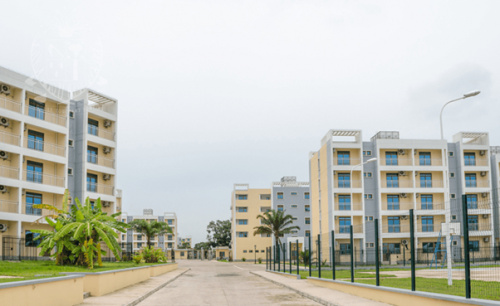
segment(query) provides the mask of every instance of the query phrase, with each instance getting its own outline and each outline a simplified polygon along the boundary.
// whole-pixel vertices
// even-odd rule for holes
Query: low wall
[[[35,280],[12,282],[0,284],[0,305],[45,306],[56,306],[75,305],[83,302],[84,282],[84,277],[79,275],[65,276]]]
[[[467,299],[463,297],[417,291],[412,291],[403,289],[369,285],[365,284],[344,282],[325,279],[321,279],[314,277],[308,277],[307,281],[314,285],[329,288],[369,299],[394,305],[411,306],[464,306],[465,304],[486,305],[500,305],[500,302],[477,299]]]
[[[167,273],[175,270],[178,268],[178,264],[176,263],[170,263],[172,264],[168,264],[152,266],[150,270],[150,276],[152,277]]]

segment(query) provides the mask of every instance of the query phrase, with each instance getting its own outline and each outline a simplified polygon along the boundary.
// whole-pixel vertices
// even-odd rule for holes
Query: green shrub
[[[262,259],[260,258],[258,258],[258,263],[261,264],[262,263]]]
[[[246,260],[246,258],[243,257],[242,260],[244,263]]]
[[[142,262],[143,262],[143,257],[141,253],[137,253],[139,254],[134,255],[132,258],[135,263],[138,264]]]
[[[148,263],[158,263],[158,262],[162,263],[166,263],[167,259],[165,255],[161,249],[156,249],[152,246],[148,247],[146,247],[141,250],[141,255],[145,262]]]

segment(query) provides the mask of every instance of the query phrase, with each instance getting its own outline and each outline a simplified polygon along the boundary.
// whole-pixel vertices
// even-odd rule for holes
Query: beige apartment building
[[[253,235],[254,228],[260,225],[260,221],[257,218],[257,216],[271,209],[271,188],[257,189],[250,188],[248,184],[234,184],[231,200],[231,251],[233,260],[241,260],[244,258],[247,260],[254,260],[260,258],[265,260],[265,250],[272,245],[272,240],[270,236],[266,235]]]

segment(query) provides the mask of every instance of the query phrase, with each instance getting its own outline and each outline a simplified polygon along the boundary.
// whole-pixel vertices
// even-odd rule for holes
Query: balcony
[[[8,178],[13,179],[19,179],[19,168],[4,166],[0,166],[0,177]]]
[[[114,132],[110,132],[103,129],[97,128],[99,127],[89,125],[88,132],[89,135],[93,135],[98,137],[113,141],[115,141],[115,134]]]
[[[336,227],[335,234],[349,234],[351,233],[350,226],[351,225],[337,225]],[[363,232],[363,226],[362,224],[352,225],[353,229],[353,234],[362,234]]]
[[[465,187],[468,188],[489,188],[489,182],[486,180],[468,180],[466,179],[465,183]]]
[[[35,107],[28,104],[25,108],[25,114],[29,115],[31,117],[63,126],[66,126],[67,119],[66,116],[62,116],[56,113],[48,112],[40,108]]]
[[[410,232],[410,228],[409,224],[384,224],[382,227],[382,233],[389,234],[397,234],[401,233],[405,234],[405,233],[409,234]]]
[[[381,166],[411,166],[414,159],[406,157],[404,158],[399,157],[397,158],[385,158],[380,161]]]
[[[65,178],[63,177],[53,175],[45,174],[41,173],[43,172],[29,171],[25,170],[24,172],[23,170],[24,175],[24,179],[25,181],[39,184],[52,185],[50,186],[64,187],[65,183]]]
[[[465,167],[469,167],[480,166],[485,167],[489,165],[489,163],[487,159],[482,159],[483,158],[479,159],[465,159],[464,161],[464,165]]]
[[[362,186],[362,181],[360,180],[337,180],[334,187],[337,188],[361,188]]]
[[[402,202],[398,203],[386,203],[382,204],[382,210],[386,213],[392,212],[409,211],[409,210],[414,208],[414,204],[413,203],[409,203]]]
[[[334,158],[333,161],[333,165],[334,167],[339,166],[353,166],[361,164],[362,160],[359,158]]]
[[[25,211],[24,211],[26,215],[41,216],[42,216],[42,209],[33,208],[32,204],[30,204],[26,203],[25,206]]]
[[[46,153],[60,156],[64,157],[66,152],[65,151],[66,147],[58,145],[51,143],[49,143],[44,141],[27,138],[24,141],[24,147],[30,149],[43,152]]]
[[[417,224],[417,232],[420,233],[435,233],[440,231],[440,225],[438,224]]]
[[[20,136],[9,133],[4,131],[0,131],[0,142],[3,143],[9,144],[11,145],[20,146]]]
[[[3,108],[12,111],[16,112],[21,113],[21,108],[22,110],[21,103],[15,101],[5,96],[0,96],[0,108]]]
[[[442,188],[444,185],[442,180],[419,180],[421,181],[417,182],[416,188]]]
[[[110,185],[100,184],[95,183],[91,183],[87,182],[87,191],[90,192],[96,193],[109,195],[113,195],[114,193],[114,187]]]
[[[358,203],[357,202],[353,203],[335,203],[335,210],[338,211],[361,211],[362,209],[362,203]]]
[[[410,180],[382,180],[381,182],[382,188],[413,188],[413,182]]]
[[[445,208],[445,204],[443,203],[417,203],[417,210],[425,211],[436,210],[444,210]]]
[[[0,201],[0,212],[17,213],[18,211],[18,207],[19,203],[15,201],[1,200]]]
[[[430,166],[443,166],[443,164],[442,159],[438,158],[440,159],[434,158],[436,159],[431,159],[421,158],[423,159],[416,158],[415,161],[415,166],[429,167]]]
[[[103,157],[96,154],[89,154],[87,157],[87,162],[101,166],[112,168],[115,168],[115,160],[113,159]]]

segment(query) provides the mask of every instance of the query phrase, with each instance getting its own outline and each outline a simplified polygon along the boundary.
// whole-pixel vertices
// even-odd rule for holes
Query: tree
[[[137,232],[145,235],[147,239],[147,246],[150,247],[152,238],[156,235],[163,235],[169,233],[173,233],[172,229],[168,225],[166,222],[163,222],[154,220],[150,222],[143,219],[136,219],[129,223],[132,228]]]
[[[180,249],[190,249],[191,247],[190,242],[184,241],[186,242],[182,242],[180,246],[177,247]]]
[[[204,250],[208,250],[211,246],[209,242],[198,242],[200,243],[196,243],[194,247],[195,250],[199,250],[203,249]]]
[[[231,224],[230,220],[218,220],[215,222],[211,221],[207,227],[207,239],[210,244],[210,246],[214,247],[221,246],[230,246],[231,240]]]
[[[95,203],[93,208],[88,197],[83,206],[77,198],[75,198],[76,205],[68,206],[68,201],[69,193],[67,189],[63,197],[62,210],[54,206],[45,204],[34,205],[35,208],[50,210],[58,214],[51,215],[44,218],[48,224],[53,227],[54,231],[42,230],[32,230],[32,232],[39,233],[38,239],[43,239],[39,246],[41,249],[41,255],[51,251],[55,248],[56,252],[51,256],[56,257],[56,264],[62,265],[66,264],[81,265],[87,265],[88,268],[92,269],[94,265],[94,258],[97,256],[98,265],[102,265],[101,256],[106,251],[101,250],[101,242],[104,242],[113,253],[116,259],[120,260],[119,252],[120,248],[117,241],[118,234],[115,231],[126,232],[127,224],[121,222],[115,219],[122,213],[109,215],[103,212],[100,197]]]
[[[288,214],[286,216],[284,211],[269,210],[263,214],[257,216],[257,219],[260,219],[262,225],[254,227],[254,236],[258,234],[268,234],[274,236],[277,245],[281,245],[279,237],[285,234],[290,234],[294,230],[300,230],[300,226],[293,226],[293,216]]]

